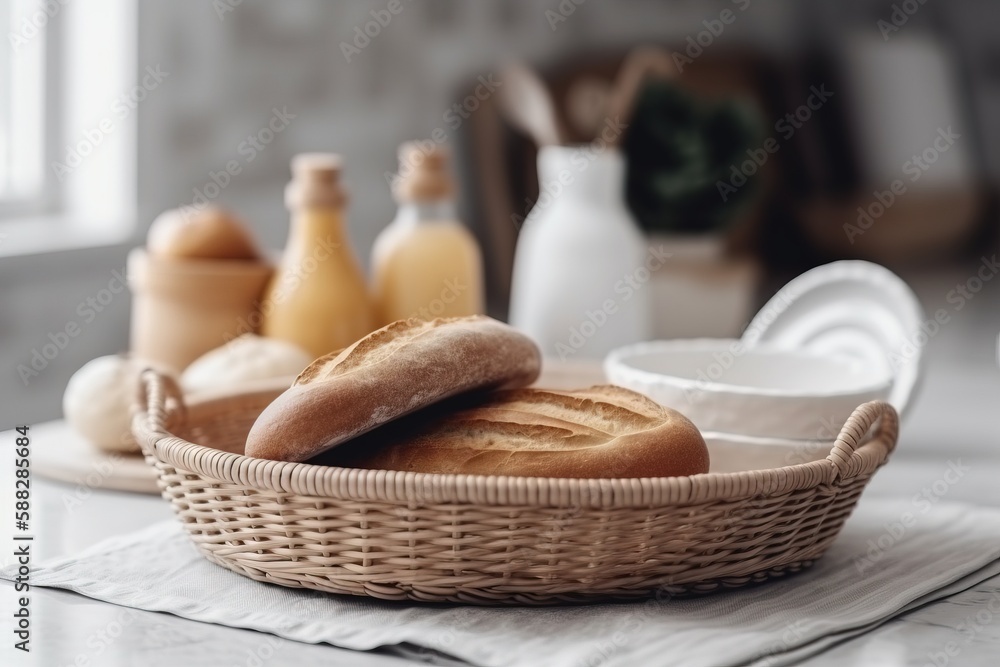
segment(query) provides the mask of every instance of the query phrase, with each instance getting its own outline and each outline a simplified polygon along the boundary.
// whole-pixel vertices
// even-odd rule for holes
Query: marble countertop
[[[322,664],[367,666],[417,664],[392,654],[361,654],[332,647],[301,644],[254,632],[200,623],[164,614],[130,610],[62,591],[32,589],[35,651],[28,657],[11,649],[8,641],[0,649],[3,664],[50,665],[184,665],[188,666]],[[983,383],[964,381],[964,390],[947,381],[926,388],[920,404],[942,404],[949,395],[953,410],[939,411],[948,418],[935,419],[918,405],[889,464],[878,473],[865,494],[889,497],[913,497],[944,474],[951,460],[972,468],[949,492],[945,500],[1000,507],[998,439],[974,439],[988,434],[990,423],[967,422],[981,414],[996,424],[985,403],[1000,404],[1000,376],[983,372]],[[966,591],[890,621],[874,631],[831,648],[801,664],[819,667],[851,665],[922,666],[927,664],[995,666],[1000,655],[1000,615],[988,612],[989,601],[1000,598],[999,576]],[[112,535],[129,532],[172,515],[168,506],[160,497],[100,490],[37,479],[32,490],[37,519],[36,560],[72,553]],[[13,592],[7,582],[0,582],[0,614],[8,619],[13,607]],[[954,419],[966,419],[963,429],[948,429]],[[11,556],[5,555],[0,562],[7,564]],[[0,441],[10,440],[8,431]]]
[[[62,591],[32,589],[35,650],[28,656],[13,650],[8,637],[0,646],[0,665],[184,665],[188,667],[231,665],[254,667],[300,664],[369,666],[419,664],[390,653],[358,653],[330,647],[296,643],[260,633],[200,623],[160,613],[130,610]],[[912,498],[944,475],[952,461],[971,468],[959,482],[950,486],[944,500],[1000,508],[1000,378],[995,359],[996,332],[1000,327],[995,310],[969,327],[954,327],[932,343],[934,350],[927,363],[927,381],[902,430],[899,445],[888,465],[879,471],[865,493],[873,496]],[[862,636],[846,641],[800,663],[812,667],[875,665],[888,667],[953,665],[993,667],[1000,663],[1000,614],[989,611],[991,602],[1000,599],[1000,576],[901,616]],[[35,478],[33,482],[33,519],[40,528],[35,544],[35,560],[73,553],[112,535],[129,532],[172,515],[166,502],[159,497],[98,490]],[[0,581],[0,616],[10,620],[15,598],[11,584]],[[0,462],[0,488],[11,489],[11,465]],[[9,497],[0,498],[0,509],[14,511]],[[0,447],[5,449],[13,434],[0,433]],[[5,547],[0,564],[9,564],[13,558]],[[9,530],[5,525],[0,531],[5,537]]]

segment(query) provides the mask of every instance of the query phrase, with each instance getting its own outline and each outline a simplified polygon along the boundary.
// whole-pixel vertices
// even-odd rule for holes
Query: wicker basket
[[[158,471],[160,487],[204,557],[250,578],[282,585],[395,600],[448,601],[483,604],[534,604],[667,594],[694,594],[761,581],[811,565],[832,543],[875,470],[885,463],[897,439],[897,413],[886,403],[862,404],[847,422],[827,458],[799,465],[727,474],[713,473],[688,477],[591,480],[425,474],[350,469],[256,459],[241,455],[245,437],[256,417],[278,391],[254,391],[184,406],[175,385],[147,370],[133,427],[147,459]]]

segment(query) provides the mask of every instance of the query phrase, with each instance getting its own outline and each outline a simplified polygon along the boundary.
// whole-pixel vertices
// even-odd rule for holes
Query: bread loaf
[[[237,217],[228,211],[212,206],[201,209],[192,209],[188,211],[177,209],[165,211],[153,221],[148,232],[147,247],[151,255],[176,259],[201,259],[256,260],[260,257],[255,244],[249,231]]]
[[[484,316],[423,321],[415,319],[396,322],[372,333],[342,351],[316,360],[299,375],[294,384],[261,413],[247,437],[246,452],[247,456],[286,461],[302,461],[397,418],[456,395],[478,390],[526,387],[538,377],[541,362],[539,350],[531,340],[505,324]]]
[[[331,450],[313,462],[348,467],[431,473],[449,473],[580,478],[611,478],[676,476],[706,473],[709,469],[709,456],[706,444],[697,428],[685,417],[627,389],[611,386],[601,386],[575,391],[527,389],[493,392],[484,402],[455,411],[449,406],[426,411],[373,432]]]

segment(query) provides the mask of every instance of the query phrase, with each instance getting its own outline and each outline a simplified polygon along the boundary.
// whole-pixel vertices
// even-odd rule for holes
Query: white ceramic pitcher
[[[650,338],[650,276],[667,260],[647,245],[624,201],[625,161],[618,149],[591,147],[543,146],[538,157],[540,195],[519,236],[513,270],[510,323],[536,340],[545,356],[562,360],[599,359],[616,347]]]

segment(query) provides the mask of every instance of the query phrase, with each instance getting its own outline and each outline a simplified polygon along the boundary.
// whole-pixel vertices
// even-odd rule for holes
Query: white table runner
[[[258,630],[294,640],[362,650],[402,644],[401,652],[431,660],[441,653],[477,665],[623,666],[666,664],[700,666],[755,664],[786,665],[874,626],[913,607],[972,586],[1000,573],[1000,511],[944,502],[934,505],[876,499],[862,502],[829,552],[808,571],[758,586],[690,599],[539,608],[486,608],[450,605],[419,605],[322,594],[256,582],[203,560],[175,522],[158,523],[142,531],[104,541],[76,556],[42,563],[32,573],[32,585],[68,589],[96,599],[146,610],[163,611],[199,621]],[[11,579],[11,568],[0,571],[0,578]]]

